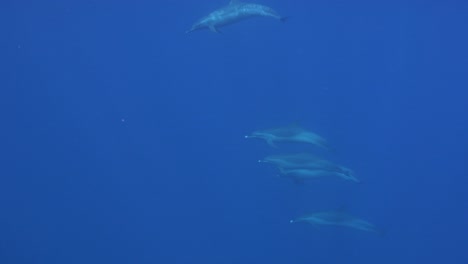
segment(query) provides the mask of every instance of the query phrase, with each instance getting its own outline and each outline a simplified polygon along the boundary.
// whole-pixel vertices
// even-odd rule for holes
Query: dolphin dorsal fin
[[[237,0],[230,0],[229,5],[234,5],[239,3],[241,1]]]

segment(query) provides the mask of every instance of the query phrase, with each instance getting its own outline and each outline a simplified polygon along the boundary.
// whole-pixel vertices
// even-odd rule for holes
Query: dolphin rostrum
[[[367,221],[353,216],[341,210],[336,211],[326,211],[318,212],[306,215],[290,221],[290,223],[305,222],[316,226],[323,225],[343,226],[365,231],[372,232],[379,234],[383,234],[382,230],[378,229],[371,223]]]
[[[262,5],[251,3],[247,3],[241,2],[237,0],[231,0],[228,5],[222,8],[216,10],[212,12],[195,23],[186,33],[201,29],[207,28],[214,32],[219,33],[219,28],[226,25],[230,24],[235,23],[242,20],[253,17],[271,17],[279,20],[283,22],[286,18],[278,15],[272,8]]]
[[[285,127],[269,129],[256,131],[249,135],[245,136],[245,138],[257,138],[264,139],[271,147],[276,147],[275,142],[288,142],[307,143],[326,149],[330,149],[325,139],[318,135],[314,133],[301,128],[297,126],[288,126],[290,127]]]

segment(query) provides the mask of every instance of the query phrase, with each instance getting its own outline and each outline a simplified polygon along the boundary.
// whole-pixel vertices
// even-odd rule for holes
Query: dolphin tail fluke
[[[381,229],[379,228],[373,231],[378,235],[382,237],[385,237],[387,235],[387,231],[385,229]]]
[[[361,180],[357,178],[353,176],[355,175],[350,175],[345,177],[348,177],[348,179],[358,184],[362,184],[362,180]]]
[[[353,176],[355,175],[348,175],[341,173],[338,174],[340,175],[337,175],[346,180],[348,180],[358,184],[361,184],[362,182],[361,180],[355,177]]]
[[[279,20],[283,23],[289,20],[290,17],[280,17]]]
[[[278,171],[279,169],[280,173],[284,175],[285,173],[286,175],[286,171],[283,167],[279,166],[278,167]]]

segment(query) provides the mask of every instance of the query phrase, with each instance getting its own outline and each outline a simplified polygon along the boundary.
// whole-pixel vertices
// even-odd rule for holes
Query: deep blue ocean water
[[[356,0],[298,1],[258,0],[290,18],[284,23],[266,18],[251,19],[222,28],[222,35],[206,30],[185,34],[195,20],[228,3],[224,0],[178,1],[77,1],[57,0],[41,1],[5,0],[0,3],[1,54],[0,71],[1,148],[0,173],[0,264],[47,263],[366,263],[468,263],[468,169],[468,2],[459,0],[439,1],[376,1]],[[295,151],[312,152],[352,168],[363,183],[358,184],[327,178],[300,185],[276,176],[276,170],[256,162],[267,155]],[[261,140],[245,139],[253,130],[297,124],[326,137],[334,151],[322,151],[310,146],[285,143],[274,149]],[[385,230],[384,236],[347,228],[321,227],[288,223],[292,219],[305,213],[343,208]]]

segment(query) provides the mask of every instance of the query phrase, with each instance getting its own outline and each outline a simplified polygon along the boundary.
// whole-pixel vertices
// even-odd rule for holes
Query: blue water
[[[1,40],[0,85],[1,134],[0,201],[0,263],[289,263],[468,263],[468,196],[467,192],[468,136],[468,34],[468,2],[459,0],[439,1],[370,1],[362,0],[296,1],[258,0],[290,18],[285,24],[268,18],[249,20],[222,28],[222,35],[207,30],[184,34],[194,21],[213,10],[227,4],[227,1],[106,1],[84,0],[15,1],[7,0],[0,3]],[[298,185],[276,176],[276,170],[256,162],[264,156],[282,152],[309,151],[352,168],[363,184],[327,179]],[[243,138],[255,130],[297,124],[325,137],[335,151],[321,151],[309,146],[284,144],[276,149],[259,140]],[[343,208],[385,230],[385,237],[351,229],[290,224],[290,220],[305,213]]]

